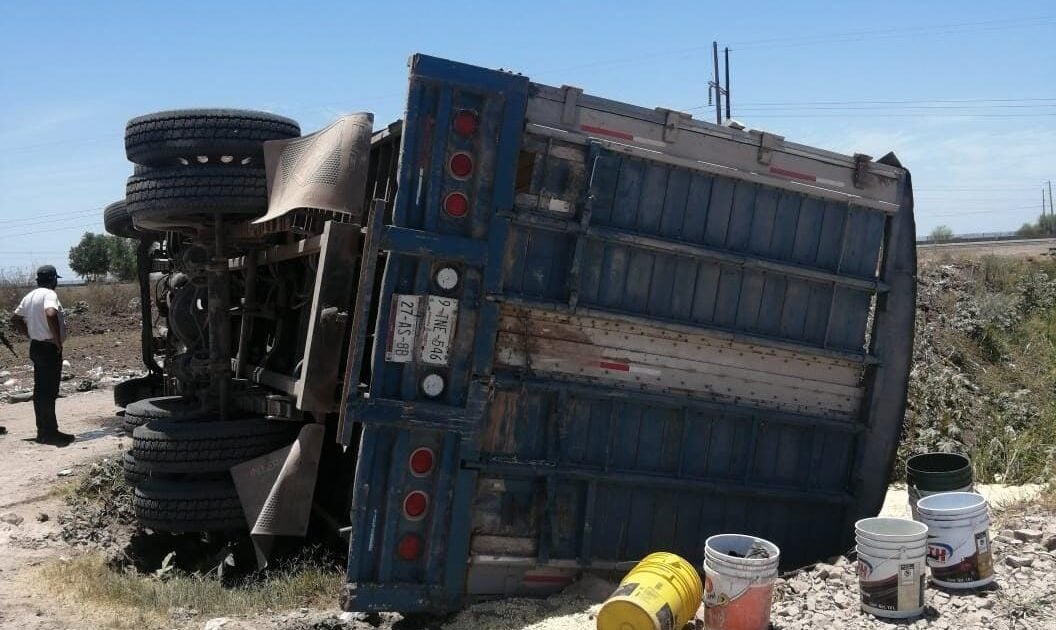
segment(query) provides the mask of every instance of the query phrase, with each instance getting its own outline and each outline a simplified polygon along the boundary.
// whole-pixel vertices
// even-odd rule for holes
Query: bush
[[[1002,481],[1012,483],[1051,480],[1056,470],[1056,392],[1051,384],[1056,380],[1056,264],[992,257],[976,261],[962,261],[951,264],[923,263],[919,270],[917,325],[907,413],[896,476],[903,474],[905,458],[915,453],[934,450],[963,452],[972,458],[977,481]]]

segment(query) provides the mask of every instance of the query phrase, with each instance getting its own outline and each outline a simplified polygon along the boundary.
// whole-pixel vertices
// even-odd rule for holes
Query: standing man
[[[44,265],[37,270],[37,287],[23,298],[12,316],[12,322],[15,327],[30,338],[30,357],[34,366],[34,394],[33,401],[37,430],[36,441],[43,444],[66,445],[75,439],[74,435],[63,433],[58,430],[55,408],[61,377],[63,344],[67,335],[61,305],[55,290],[59,276],[54,266]]]

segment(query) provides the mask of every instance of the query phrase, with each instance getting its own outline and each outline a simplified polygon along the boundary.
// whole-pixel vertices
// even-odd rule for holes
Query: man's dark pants
[[[62,361],[61,353],[56,345],[51,342],[32,340],[30,346],[30,357],[34,366],[34,394],[33,401],[38,438],[53,436],[58,432],[55,404],[58,396],[61,377]]]

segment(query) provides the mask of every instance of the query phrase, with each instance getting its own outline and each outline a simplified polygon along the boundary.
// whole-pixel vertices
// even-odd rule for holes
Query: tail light
[[[456,218],[462,218],[468,213],[469,207],[469,201],[465,194],[458,192],[452,192],[447,195],[443,202],[443,210],[450,216]]]
[[[427,475],[432,472],[435,464],[435,457],[434,453],[431,449],[424,447],[420,447],[413,451],[410,456],[408,461],[409,467],[413,475],[420,477]]]
[[[422,538],[418,535],[413,533],[403,534],[398,543],[396,553],[402,560],[412,561],[418,559],[421,555],[424,544]]]
[[[456,133],[464,137],[472,136],[476,131],[478,124],[478,119],[475,113],[468,110],[460,110],[455,116],[453,122],[453,127]]]
[[[471,156],[463,151],[455,154],[450,158],[449,165],[450,171],[454,177],[461,179],[465,179],[469,177],[473,169],[473,161]]]
[[[423,518],[428,508],[429,498],[423,491],[412,491],[406,495],[403,504],[404,516],[410,520],[418,520]]]

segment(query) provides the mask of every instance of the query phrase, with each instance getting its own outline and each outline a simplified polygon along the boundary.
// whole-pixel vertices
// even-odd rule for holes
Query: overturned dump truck
[[[311,526],[343,533],[348,543],[347,610],[443,611],[460,607],[468,598],[551,592],[585,571],[615,571],[655,550],[673,551],[699,565],[708,535],[741,531],[777,542],[786,569],[845,552],[852,546],[853,523],[881,507],[902,422],[914,327],[915,239],[910,176],[892,154],[876,161],[791,143],[772,133],[708,124],[674,110],[649,109],[534,82],[522,76],[416,54],[412,59],[405,118],[375,131],[370,114],[346,116],[324,131],[302,137],[296,122],[273,115],[227,109],[153,113],[128,123],[127,155],[136,165],[124,201],[107,208],[107,229],[139,238],[145,360],[152,373],[116,392],[134,439],[125,463],[140,521],[159,530],[252,530],[255,539],[303,535]]]

